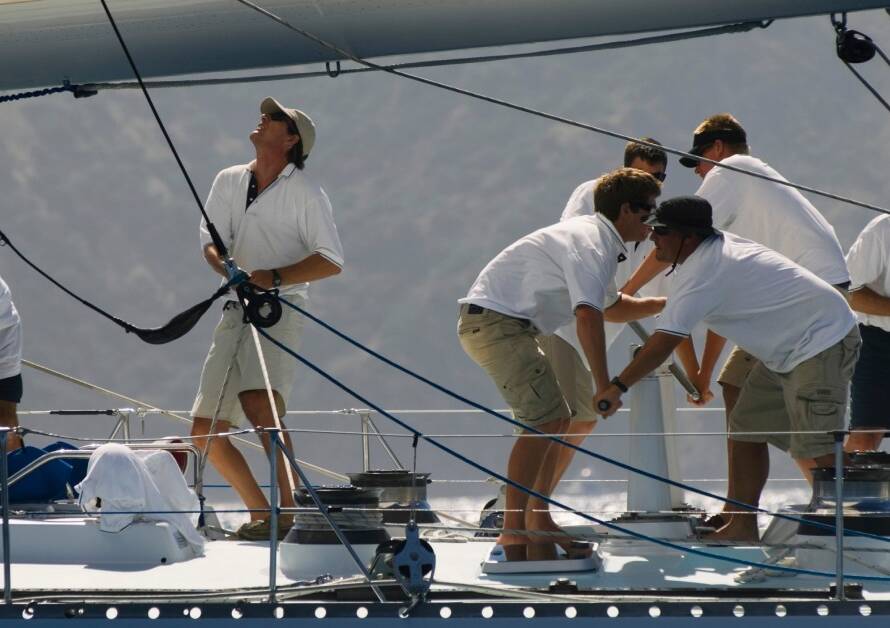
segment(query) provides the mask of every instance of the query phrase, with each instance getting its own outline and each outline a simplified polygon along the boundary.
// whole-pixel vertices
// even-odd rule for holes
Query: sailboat
[[[798,617],[826,617],[821,621],[851,621],[851,617],[880,616],[885,610],[881,601],[885,585],[875,582],[864,583],[864,593],[854,587],[829,589],[832,579],[804,574],[783,578],[779,574],[783,567],[795,569],[789,555],[765,555],[761,547],[704,549],[758,563],[772,564],[773,570],[722,562],[692,554],[677,553],[630,538],[609,538],[604,529],[588,527],[592,538],[600,538],[600,561],[581,572],[565,573],[559,570],[534,574],[485,573],[482,566],[490,557],[490,540],[439,526],[438,539],[427,539],[437,558],[434,582],[422,603],[411,607],[404,592],[390,577],[381,587],[388,602],[380,603],[357,571],[339,574],[329,581],[318,567],[314,573],[306,555],[295,562],[300,573],[271,571],[278,589],[270,602],[269,575],[271,556],[269,547],[212,540],[204,557],[178,560],[167,552],[165,564],[147,564],[149,551],[112,566],[107,557],[85,556],[82,561],[47,563],[48,558],[13,557],[11,583],[16,604],[0,609],[6,617],[36,618],[49,624],[79,617],[120,621],[153,618],[176,622],[202,618],[218,622],[273,621],[277,618],[308,622],[324,619],[378,623],[395,621],[400,613],[409,616],[408,621],[429,621],[434,618],[483,624],[489,618],[533,619],[539,625],[562,623],[585,617],[611,618],[627,623],[679,617],[711,624],[729,617]],[[761,22],[777,18],[780,27],[785,17],[820,14],[826,49],[832,54],[833,37],[826,13],[848,11],[851,22],[857,17],[856,10],[881,7],[877,2],[825,2],[805,3],[780,2],[758,3],[679,3],[668,8],[648,2],[596,3],[552,2],[543,12],[538,3],[485,3],[485,8],[467,5],[407,6],[403,3],[375,3],[373,8],[334,2],[297,4],[272,2],[265,8],[363,59],[390,56],[605,35],[615,36],[680,28],[689,29],[742,22]],[[379,124],[380,103],[343,102],[343,81],[386,81],[391,90],[402,90],[400,79],[381,75],[351,78],[342,72],[358,65],[301,38],[238,3],[208,2],[164,3],[128,2],[117,8],[112,1],[111,6],[146,78],[187,74],[179,80],[202,80],[194,73],[248,71],[287,64],[311,63],[310,68],[290,69],[295,73],[321,69],[330,77],[312,85],[316,107],[334,109],[327,122],[352,127],[351,135],[358,135],[367,153],[353,156],[344,149],[320,154],[319,171],[350,168],[350,158],[363,162],[363,169],[391,172],[385,161],[398,161],[393,149],[406,145],[395,141],[400,129]],[[510,240],[529,224],[543,224],[558,218],[559,202],[571,189],[570,185],[556,185],[543,209],[520,206],[510,213],[530,215],[509,217],[508,212],[494,213],[490,206],[498,204],[497,168],[526,168],[525,160],[502,154],[504,163],[489,159],[490,154],[469,142],[487,125],[500,129],[501,124],[538,138],[551,134],[571,151],[573,145],[595,141],[587,134],[575,136],[560,135],[560,127],[550,121],[541,133],[525,115],[505,112],[485,104],[465,105],[462,97],[448,96],[450,116],[480,117],[485,123],[464,122],[474,133],[459,134],[461,151],[443,151],[438,160],[473,159],[474,154],[481,156],[479,166],[495,171],[494,187],[481,186],[457,176],[444,163],[427,173],[430,197],[423,213],[432,214],[428,224],[415,223],[412,241],[424,241],[422,246],[413,248],[406,243],[403,249],[415,268],[407,291],[413,295],[403,302],[377,303],[377,295],[366,295],[361,309],[377,312],[370,326],[349,325],[356,320],[340,313],[351,305],[337,299],[333,288],[321,295],[317,312],[366,339],[380,329],[385,337],[388,326],[399,326],[411,301],[450,308],[446,314],[452,314],[455,286],[444,282],[430,288],[430,275],[419,268],[443,263],[457,269],[453,251],[459,247],[440,241],[441,228],[448,225],[440,199],[451,193],[459,197],[455,205],[467,208],[453,218],[461,227],[471,245],[485,244],[473,264],[497,250],[497,239]],[[84,86],[79,95],[99,94],[76,102],[64,93],[45,97],[57,99],[51,106],[35,99],[31,107],[16,103],[16,117],[27,121],[29,129],[33,118],[51,127],[73,125],[87,107],[103,107],[102,98],[112,98],[110,90],[90,88],[99,83],[129,81],[133,79],[98,4],[49,1],[0,4],[2,23],[11,35],[2,39],[4,58],[14,60],[0,75],[0,89],[22,92],[57,86]],[[3,228],[43,260],[54,244],[66,249],[64,277],[83,290],[89,282],[75,276],[86,254],[101,261],[96,266],[106,265],[101,250],[105,244],[121,257],[129,247],[154,249],[161,242],[193,253],[189,256],[180,253],[174,265],[138,263],[138,271],[126,270],[123,281],[117,276],[107,279],[112,284],[128,283],[128,301],[114,300],[114,304],[130,319],[150,320],[161,317],[157,307],[147,308],[141,296],[159,297],[166,314],[197,294],[206,292],[212,281],[195,259],[188,274],[196,276],[181,293],[168,276],[182,277],[181,265],[196,257],[193,232],[180,237],[168,231],[189,231],[197,220],[181,202],[163,216],[176,226],[169,228],[155,211],[143,218],[146,242],[139,242],[140,236],[122,232],[111,219],[97,225],[82,208],[88,203],[75,197],[68,199],[75,216],[52,219],[52,213],[65,214],[61,195],[48,207],[32,174],[33,196],[22,212],[42,214],[40,229],[16,229],[22,222],[16,210],[5,214]],[[92,368],[84,368],[80,357],[73,363],[54,359],[78,331],[106,325],[71,310],[80,306],[59,297],[41,295],[50,289],[46,284],[32,290],[28,285],[38,281],[24,269],[14,268],[12,286],[18,304],[25,314],[34,310],[34,318],[25,317],[27,337],[44,362],[64,365],[64,370],[97,374]],[[77,135],[93,149],[97,164],[110,157],[106,143],[153,142],[151,121],[137,94],[127,94],[104,111],[109,114],[107,128],[86,130]],[[366,186],[343,196],[342,206],[347,208],[340,220],[351,218],[361,232],[377,221],[386,222],[388,213],[403,217],[399,210],[397,193],[379,191],[379,186]],[[201,327],[182,341],[194,344],[161,358],[172,366],[163,374],[164,369],[144,371],[142,380],[113,387],[134,391],[133,397],[153,397],[140,387],[156,388],[164,378],[182,380],[183,363],[200,360],[206,338],[192,338],[200,334]],[[214,120],[206,126],[189,127],[185,137],[176,137],[179,145],[195,143],[185,159],[207,181],[215,168],[198,164],[204,151],[217,156],[213,142],[218,139],[232,149],[227,130]],[[230,95],[239,108],[259,99],[254,88],[248,97],[230,93],[231,87],[205,88],[205,95],[192,102],[190,88],[183,87],[180,96],[193,117],[213,120],[215,105],[230,114],[235,105],[224,101]],[[123,361],[130,364],[158,358],[160,349],[147,358],[135,340],[121,336],[104,346],[85,350],[84,355],[106,364]],[[64,172],[84,168],[82,176],[92,179],[92,188],[113,194],[116,213],[130,213],[126,203],[142,203],[114,186],[115,167],[106,165],[93,173],[81,162],[65,165]],[[452,148],[441,132],[456,127],[419,114],[421,122],[404,121],[412,136],[410,143],[441,142],[443,147]],[[355,358],[327,340],[318,340],[306,352],[337,355],[339,360],[358,360],[360,369],[379,372],[367,358]],[[802,549],[812,553],[805,567],[815,571],[832,571],[831,543]],[[382,252],[377,259],[382,270],[390,274],[380,282],[403,282],[404,259]],[[596,120],[596,91],[622,89],[610,80],[596,86],[597,72],[579,79],[593,83],[590,109],[583,119]],[[136,541],[121,535],[114,546],[121,557],[130,544],[152,549],[152,538]],[[368,204],[376,209],[372,217],[346,213],[352,208],[361,208],[371,193],[378,196]],[[16,136],[11,150],[25,155],[34,149],[25,137]],[[840,175],[818,171],[804,180],[837,183]],[[467,365],[457,360],[455,367],[468,372],[451,378],[451,382],[464,383],[474,378]],[[434,102],[445,96],[417,95],[419,108],[440,106]],[[352,247],[354,261],[365,266],[362,254],[388,242],[384,239],[372,248]],[[57,162],[49,162],[40,173],[47,177],[64,176]],[[170,207],[164,198],[173,184],[161,183],[155,189],[161,206]],[[636,118],[632,135],[659,134]],[[860,564],[846,564],[849,574],[880,573]],[[406,393],[402,403],[421,403],[427,400],[426,393]],[[173,105],[173,99],[150,87],[159,100],[161,111]],[[391,408],[392,388],[377,387],[383,404]],[[443,432],[441,416],[437,423],[427,422],[423,428],[425,433]],[[656,535],[674,542],[678,537],[676,522],[670,522],[673,529]],[[468,385],[480,399],[493,394],[479,384]],[[678,146],[688,140],[689,129],[684,128],[673,135]],[[506,72],[525,80],[521,90],[528,90],[528,76],[514,67]],[[44,326],[30,321],[48,321],[47,342],[41,347],[39,337]],[[394,446],[398,457],[406,461],[404,437]],[[552,174],[558,166],[533,166],[535,173]],[[152,159],[163,159],[160,143],[148,151]],[[59,116],[62,98],[72,113],[62,121]],[[653,91],[642,85],[633,97],[653,96]],[[479,416],[470,416],[460,426],[479,426]],[[309,83],[295,82],[294,94],[304,94]],[[360,108],[355,120],[341,115],[348,108]],[[614,160],[602,158],[595,167],[605,171]],[[123,270],[119,256],[113,270],[101,271],[116,275]],[[53,220],[63,220],[59,234],[52,234]],[[103,203],[107,215],[109,202],[98,195],[89,202]],[[394,352],[410,358],[412,354],[402,344]],[[656,63],[651,53],[643,53],[641,63]],[[813,87],[813,95],[801,100],[820,99],[818,84]],[[53,309],[52,316],[28,305],[34,301],[42,309]],[[697,111],[686,120],[690,126],[702,116]],[[391,430],[375,415],[374,420],[381,431]],[[617,152],[619,145],[612,143],[601,154]],[[171,168],[163,175],[172,181],[178,174]],[[362,463],[353,459],[350,471],[361,469]],[[498,74],[497,64],[490,64],[490,78]],[[472,277],[458,277],[459,290]],[[528,159],[553,160],[533,152]],[[870,215],[863,212],[855,215],[863,224]],[[869,557],[882,551],[878,547],[866,549]],[[336,178],[331,186],[337,210]],[[276,90],[278,84],[263,84],[264,90]],[[712,80],[721,73],[716,70],[702,81]],[[347,417],[357,426],[360,413]],[[662,492],[652,499],[674,499]],[[431,301],[426,292],[442,292]],[[330,422],[330,415],[321,415],[320,423]],[[442,469],[452,469],[454,462],[442,463]],[[490,81],[477,78],[475,88]],[[506,89],[507,94],[524,93],[518,89]],[[431,484],[431,499],[439,485]],[[76,426],[66,422],[64,433]],[[540,79],[541,88],[546,88],[548,79]],[[633,83],[632,65],[626,72]],[[22,417],[26,424],[39,418]],[[582,167],[585,174],[591,166],[586,162]],[[149,167],[147,178],[157,176]],[[877,20],[883,13],[868,13]],[[505,431],[504,426],[494,426],[494,431]],[[352,569],[347,556],[344,569]],[[353,458],[361,450],[356,443]],[[664,503],[651,509],[664,510]],[[559,64],[545,70],[553,73]],[[441,76],[443,70],[429,70]],[[332,401],[323,397],[320,405]],[[305,451],[298,445],[297,456]],[[665,375],[656,384],[661,388]],[[873,567],[882,564],[864,561]],[[691,549],[702,548],[689,542]],[[649,521],[642,526],[659,525]],[[117,332],[101,327],[108,334]],[[125,368],[110,366],[109,371]],[[366,130],[359,129],[359,119]]]

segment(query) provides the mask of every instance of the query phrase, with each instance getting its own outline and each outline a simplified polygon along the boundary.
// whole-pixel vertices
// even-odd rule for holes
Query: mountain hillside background
[[[518,237],[557,220],[574,186],[620,165],[623,142],[380,73],[242,85],[154,90],[154,98],[202,199],[218,169],[252,159],[248,135],[257,122],[259,101],[268,94],[310,113],[318,126],[318,141],[306,169],[322,183],[331,198],[347,259],[344,273],[313,287],[312,312],[350,335],[449,388],[492,407],[504,405],[486,377],[462,352],[455,335],[457,303],[486,262]],[[890,205],[890,117],[834,55],[834,34],[827,17],[780,21],[752,33],[615,51],[417,71],[431,78],[634,136],[652,135],[673,148],[688,149],[693,128],[708,114],[729,110],[745,124],[754,151],[791,180],[884,206]],[[200,256],[197,209],[140,92],[108,91],[82,101],[61,95],[0,105],[0,188],[3,194],[0,227],[27,255],[75,292],[139,326],[156,326],[213,292],[218,282]],[[19,261],[9,249],[0,249],[0,272],[10,286],[25,324],[25,356],[30,360],[168,409],[189,409],[219,309],[212,310],[188,336],[165,346],[148,346],[67,297]],[[454,409],[460,405],[365,356],[309,322],[302,354],[377,403],[391,409]],[[125,405],[27,369],[24,409],[103,408]],[[341,434],[297,437],[298,456],[332,468],[358,470],[359,441]],[[364,406],[303,368],[289,407],[301,410],[329,410]],[[428,434],[511,433],[511,427],[479,415],[402,415]],[[683,472],[687,477],[724,476],[721,437],[690,438]],[[833,224],[845,249],[875,213],[838,202],[810,197]],[[113,421],[107,417],[23,417],[26,424],[64,434],[106,435]],[[447,441],[499,469],[503,469],[509,438]],[[419,465],[440,478],[481,478],[422,444]],[[850,15],[850,24],[890,48],[890,18],[884,11]],[[288,419],[290,426],[346,431],[359,428],[355,416],[320,415]],[[598,451],[623,456],[626,439],[604,435],[627,430],[626,419],[616,418],[587,442]],[[695,192],[699,179],[671,159],[663,197]],[[722,431],[722,413],[683,414],[681,430]],[[860,70],[890,96],[890,71],[878,58]],[[622,477],[610,468],[579,459],[570,477]],[[160,417],[145,419],[147,436],[187,432],[187,427]],[[782,456],[774,455],[774,477],[798,475]],[[613,371],[626,359],[627,343],[623,338],[612,351]],[[400,438],[397,450],[406,462],[410,440]],[[381,417],[377,424],[387,432],[401,431]]]

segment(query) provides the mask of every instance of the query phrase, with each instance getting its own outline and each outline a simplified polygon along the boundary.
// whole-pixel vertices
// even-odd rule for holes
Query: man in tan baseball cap
[[[237,265],[249,274],[248,282],[260,290],[274,290],[284,303],[281,320],[264,330],[275,342],[262,337],[258,351],[235,294],[226,302],[205,362],[192,412],[195,445],[207,451],[209,459],[251,511],[249,520],[237,530],[238,537],[247,540],[267,540],[271,533],[270,505],[240,451],[225,436],[214,436],[233,427],[275,428],[277,416],[282,418],[297,371],[297,361],[278,345],[297,350],[302,336],[303,318],[292,306],[307,307],[309,284],[340,273],[344,259],[329,199],[322,187],[305,172],[304,163],[315,143],[315,125],[303,111],[284,107],[274,98],[264,98],[260,105],[261,118],[249,136],[256,156],[251,162],[226,168],[217,175],[204,207]],[[226,278],[226,270],[205,224],[201,224],[201,241],[204,257],[214,271]],[[281,507],[295,506],[286,462],[279,453],[277,463]],[[278,535],[283,537],[292,523],[292,515],[281,515],[276,522]],[[271,448],[268,434],[259,437],[267,451]],[[268,382],[277,408],[272,408],[266,388]],[[288,449],[293,451],[289,434],[281,435]],[[261,367],[260,354],[266,367],[267,379]]]
[[[261,114],[268,115],[273,121],[282,116],[293,124],[292,130],[295,130],[300,139],[294,150],[303,161],[307,158],[315,142],[315,126],[310,117],[301,110],[283,107],[277,100],[271,97],[266,97],[261,103],[260,108]],[[292,163],[297,163],[292,159]]]

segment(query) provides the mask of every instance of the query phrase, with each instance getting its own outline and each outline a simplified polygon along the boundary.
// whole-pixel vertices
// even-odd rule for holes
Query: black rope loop
[[[268,328],[274,326],[281,318],[283,312],[277,289],[268,291],[262,291],[249,284],[242,284],[237,291],[243,306],[243,322],[252,324],[260,328]]]
[[[79,86],[72,85],[66,80],[62,86],[61,86],[17,93],[0,96],[0,103],[10,102],[27,99],[34,98],[65,92],[73,92],[77,98],[77,90]]]

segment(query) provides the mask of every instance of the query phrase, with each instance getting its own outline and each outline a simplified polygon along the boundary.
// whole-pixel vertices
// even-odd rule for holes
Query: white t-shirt
[[[753,177],[716,166],[708,172],[696,194],[708,200],[713,207],[713,223],[715,228],[728,231],[761,244],[780,253],[794,262],[809,270],[828,283],[834,285],[846,283],[849,279],[841,247],[832,226],[797,189]],[[764,162],[752,156],[739,154],[728,157],[720,162],[754,172],[784,180],[780,174]]]
[[[323,189],[292,164],[287,165],[272,184],[262,191],[245,212],[246,197],[251,176],[251,163],[223,169],[215,179],[205,206],[206,211],[235,262],[248,273],[255,270],[278,268],[298,262],[318,252],[337,266],[343,266],[343,254],[329,199]],[[299,294],[306,297],[308,292],[308,282],[283,287],[280,294]],[[212,241],[205,223],[202,219],[200,232],[202,248]]]
[[[21,324],[19,315],[12,300],[10,291],[4,280],[0,276],[0,379],[4,379],[18,375],[21,371],[22,339]]]
[[[851,280],[851,290],[867,287],[882,296],[890,297],[890,216],[882,215],[872,220],[861,233],[850,249],[846,258]],[[890,332],[890,317],[856,312],[858,319],[864,324],[874,326]]]
[[[548,334],[574,320],[574,310],[580,305],[587,305],[602,311],[618,299],[613,280],[619,255],[626,255],[626,249],[613,224],[601,214],[570,219],[538,230],[522,238],[502,251],[480,273],[466,296],[459,303],[471,303],[514,317],[530,320],[541,333]]]
[[[656,325],[657,330],[686,337],[699,321],[755,356],[773,371],[784,373],[840,341],[856,323],[856,319],[843,296],[829,284],[787,258],[759,244],[729,233],[706,239],[677,269],[672,292]]]

